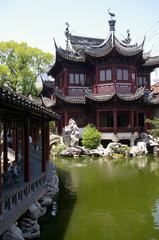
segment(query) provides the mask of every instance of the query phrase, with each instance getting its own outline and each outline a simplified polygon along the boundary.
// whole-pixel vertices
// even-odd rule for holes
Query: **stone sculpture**
[[[65,144],[70,146],[71,147],[75,147],[79,145],[79,129],[76,123],[73,119],[70,119],[68,125],[69,126],[65,126],[64,133],[64,142]]]

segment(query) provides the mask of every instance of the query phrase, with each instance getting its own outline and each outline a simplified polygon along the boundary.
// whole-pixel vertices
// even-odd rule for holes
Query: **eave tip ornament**
[[[110,30],[111,31],[115,31],[115,26],[116,20],[114,20],[115,14],[109,11],[111,10],[109,8],[108,11],[110,18],[109,22]]]
[[[130,30],[128,28],[127,33],[127,38],[126,38],[123,40],[121,41],[126,44],[130,44],[131,40],[130,35]]]

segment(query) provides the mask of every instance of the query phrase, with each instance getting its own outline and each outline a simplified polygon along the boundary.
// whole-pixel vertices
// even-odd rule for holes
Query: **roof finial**
[[[130,30],[128,28],[127,33],[127,38],[126,38],[123,40],[121,41],[126,44],[130,44],[131,40],[130,35]]]
[[[110,9],[108,9],[108,12],[110,16],[110,21],[109,19],[108,23],[109,21],[110,31],[115,31],[115,25],[116,21],[114,20],[115,14],[111,12],[110,13]]]
[[[66,24],[65,34],[66,38],[66,50],[68,50],[68,43],[70,34],[69,29],[69,23],[68,22],[64,23]]]
[[[111,10],[109,9],[108,8],[108,12],[110,16],[110,17],[112,21],[115,16],[115,14],[109,11]]]

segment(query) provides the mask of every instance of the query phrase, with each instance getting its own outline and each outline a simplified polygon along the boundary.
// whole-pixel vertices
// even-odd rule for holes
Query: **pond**
[[[159,239],[159,159],[149,156],[148,157],[112,160],[104,158],[92,158],[84,157],[80,159],[56,159],[55,163],[58,169],[58,173],[60,178],[60,191],[58,203],[58,212],[56,217],[51,216],[51,209],[46,216],[40,219],[41,231],[41,240],[47,239],[48,240],[117,240],[155,240]]]

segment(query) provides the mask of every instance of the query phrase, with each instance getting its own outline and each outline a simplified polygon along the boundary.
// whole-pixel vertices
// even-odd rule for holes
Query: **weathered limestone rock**
[[[89,155],[100,156],[104,156],[105,151],[105,147],[104,149],[103,147],[101,144],[96,148],[98,149],[91,149]]]
[[[79,128],[77,126],[76,122],[72,119],[70,119],[68,125],[69,126],[65,126],[64,133],[64,143],[67,145],[72,147],[80,145],[79,144]]]
[[[113,153],[117,153],[119,150],[121,146],[122,148],[122,144],[118,142],[111,142],[111,144],[110,142],[104,152],[103,156],[109,156],[113,154]]]
[[[70,147],[64,150],[59,154],[62,156],[80,156],[82,152],[82,148],[81,150],[79,147]]]
[[[29,209],[29,210],[33,216],[37,219],[41,216],[43,216],[46,212],[46,207],[42,207],[39,202],[34,202],[36,203],[33,203]]]
[[[53,163],[51,163],[49,162],[48,172],[47,177],[47,183],[45,196],[49,198],[53,199],[53,198],[59,191],[59,179],[57,175],[56,168]]]
[[[41,206],[46,207],[50,205],[51,205],[52,201],[52,198],[51,198],[47,196],[43,196],[40,200],[39,198],[39,203],[40,201]]]
[[[2,237],[2,240],[25,240],[22,233],[21,229],[19,227],[18,228],[16,224],[13,224],[10,228],[10,229],[5,232]]]
[[[38,223],[38,218],[46,213],[46,207],[42,207],[40,203],[38,202],[36,202],[32,204],[32,205],[22,218],[19,221],[19,225],[22,232],[24,238],[31,239],[37,238],[40,237],[40,225]]]
[[[145,155],[148,153],[146,145],[146,142],[138,142],[136,146],[132,146],[131,151],[130,149],[130,153],[134,158],[134,156]]]

